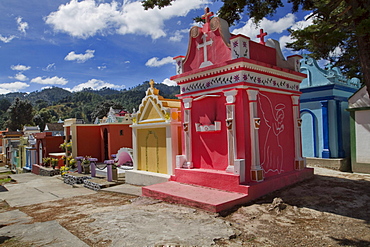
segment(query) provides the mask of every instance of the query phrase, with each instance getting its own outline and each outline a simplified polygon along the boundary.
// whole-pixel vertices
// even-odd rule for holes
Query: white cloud
[[[11,68],[12,70],[23,71],[24,71],[28,70],[32,67],[23,65],[17,64],[19,65],[12,65]]]
[[[137,34],[150,36],[154,39],[167,36],[164,30],[164,21],[165,21],[177,16],[186,16],[190,10],[202,8],[209,0],[181,0],[173,1],[172,5],[160,10],[157,8],[144,10],[141,1],[124,1],[123,4],[119,4],[115,1],[108,3],[97,2],[93,0],[84,0],[82,1],[72,0],[68,3],[60,5],[57,11],[51,13],[45,18],[45,22],[53,27],[55,31],[67,33],[72,36],[85,39],[92,36],[99,34],[105,35],[110,33],[127,34]]]
[[[59,85],[64,85],[68,83],[68,82],[65,78],[61,77],[53,76],[55,77],[37,77],[32,79],[31,82],[41,84]]]
[[[343,49],[340,47],[336,47],[334,50],[329,53],[329,56],[332,57],[339,57],[343,55],[345,53],[345,49]]]
[[[0,41],[4,42],[5,43],[9,43],[10,42],[15,38],[17,37],[13,35],[12,35],[8,37],[2,36],[0,33]]]
[[[11,83],[4,83],[0,84],[0,94],[4,94],[12,92],[18,92],[18,91],[23,89],[29,87],[29,84],[22,82],[15,82]]]
[[[262,19],[258,27],[255,23],[254,25],[253,19],[249,19],[246,24],[242,27],[238,29],[234,29],[231,33],[238,34],[243,34],[249,37],[254,41],[258,40],[257,36],[260,32],[261,27],[266,32],[269,34],[276,33],[281,33],[291,27],[295,24],[295,20],[296,18],[294,14],[290,13],[289,12],[286,16],[276,21],[274,20],[269,20],[265,18]]]
[[[177,86],[177,83],[175,81],[171,80],[168,78],[167,78],[161,83],[166,85],[169,86]]]
[[[100,70],[103,70],[107,68],[107,66],[104,65],[96,67]]]
[[[237,34],[241,34],[245,35],[249,37],[256,42],[260,40],[256,37],[260,32],[261,28],[270,35],[274,33],[278,33],[279,34],[286,30],[290,28],[294,30],[301,29],[313,24],[313,18],[307,19],[311,14],[304,17],[304,20],[296,22],[296,17],[293,13],[289,13],[281,19],[275,20],[269,20],[265,18],[262,19],[258,26],[253,23],[253,19],[249,19],[243,27],[233,30],[232,33]],[[286,49],[286,43],[292,42],[294,41],[290,35],[284,35],[279,38],[280,45],[282,50]]]
[[[94,54],[95,50],[87,50],[86,49],[85,54],[77,54],[73,51],[68,54],[64,59],[68,61],[77,61],[79,63],[83,63],[90,59],[94,57]]]
[[[18,26],[18,30],[23,33],[26,34],[26,29],[30,28],[29,27],[27,22],[22,22],[22,17],[17,17],[16,19]]]
[[[184,36],[183,34],[186,33],[190,32],[189,31],[189,29],[184,29],[180,30],[176,30],[174,34],[172,34],[174,35],[170,37],[169,40],[173,42],[177,42],[181,41]]]
[[[162,66],[166,64],[170,64],[175,63],[173,59],[173,57],[169,56],[159,60],[158,57],[154,57],[148,60],[145,65],[149,67],[158,67]]]
[[[85,88],[91,88],[94,90],[99,90],[105,87],[109,88],[120,89],[125,88],[125,86],[113,85],[115,84],[108,83],[101,80],[93,79],[90,80],[84,83],[80,84],[76,86],[71,89],[66,88],[66,90],[68,90],[74,92],[83,90]]]
[[[45,69],[44,67],[42,70],[47,71],[52,71],[56,69],[55,63],[50,63],[52,64],[48,64]]]
[[[298,30],[303,29],[313,24],[314,17],[307,19],[311,14],[304,16],[304,20],[296,22],[290,27],[293,30]],[[282,50],[287,49],[286,46],[287,43],[290,43],[296,41],[289,35],[284,35],[279,38],[280,45]]]
[[[26,77],[23,73],[22,75],[22,72],[17,73],[14,77],[9,77],[12,78],[13,78],[20,81],[24,81],[28,80],[27,75]]]

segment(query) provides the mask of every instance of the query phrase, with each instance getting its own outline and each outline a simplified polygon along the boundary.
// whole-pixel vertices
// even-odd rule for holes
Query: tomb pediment
[[[161,122],[168,122],[172,120],[179,120],[173,118],[173,112],[180,110],[180,101],[172,99],[166,99],[159,95],[159,90],[154,87],[154,82],[152,79],[150,82],[150,88],[146,91],[146,95],[143,99],[136,114],[136,118],[133,124],[141,124]]]

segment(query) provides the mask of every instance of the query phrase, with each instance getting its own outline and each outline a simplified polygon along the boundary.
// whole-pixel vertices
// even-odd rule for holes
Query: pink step
[[[247,202],[248,195],[239,193],[220,190],[210,188],[179,183],[173,181],[147,186],[142,188],[142,195],[145,196],[150,197],[172,203],[177,203],[199,208],[209,211],[214,212],[219,212]]]
[[[170,181],[175,181],[181,183],[197,185],[207,187],[233,192],[248,194],[249,186],[245,185],[240,185],[240,179],[239,175],[237,175],[223,171],[207,169],[187,169],[175,168],[175,175],[171,177]]]

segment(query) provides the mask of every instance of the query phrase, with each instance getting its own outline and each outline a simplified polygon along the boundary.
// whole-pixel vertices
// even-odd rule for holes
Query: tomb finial
[[[149,83],[150,84],[150,88],[153,89],[154,89],[154,83],[155,83],[153,79],[151,79]]]
[[[260,34],[256,36],[258,37],[256,38],[260,38],[260,42],[258,43],[265,45],[264,37],[267,35],[267,32],[263,32],[263,29],[260,29]]]

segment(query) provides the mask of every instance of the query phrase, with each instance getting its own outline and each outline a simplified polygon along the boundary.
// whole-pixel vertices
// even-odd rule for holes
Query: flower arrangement
[[[46,167],[50,166],[51,162],[51,158],[50,157],[46,157],[42,159],[43,163]]]
[[[63,143],[59,145],[59,149],[60,148],[65,151],[66,147],[66,142],[63,142]]]
[[[72,141],[71,141],[67,143],[66,146],[66,150],[71,152],[72,150]]]
[[[63,176],[68,173],[68,172],[70,168],[67,166],[62,166],[60,169],[62,177]]]
[[[90,160],[88,160],[92,157],[90,156],[85,156],[82,160],[82,164],[86,165],[90,164]]]
[[[59,160],[56,158],[50,158],[50,162],[53,168],[54,170],[55,168],[58,164]]]
[[[72,141],[68,142],[63,142],[62,145],[61,143],[59,147],[63,150],[69,152],[73,151],[72,150]]]
[[[74,160],[76,159],[70,158],[68,162],[69,166],[73,169],[76,167],[76,162],[78,161]]]

